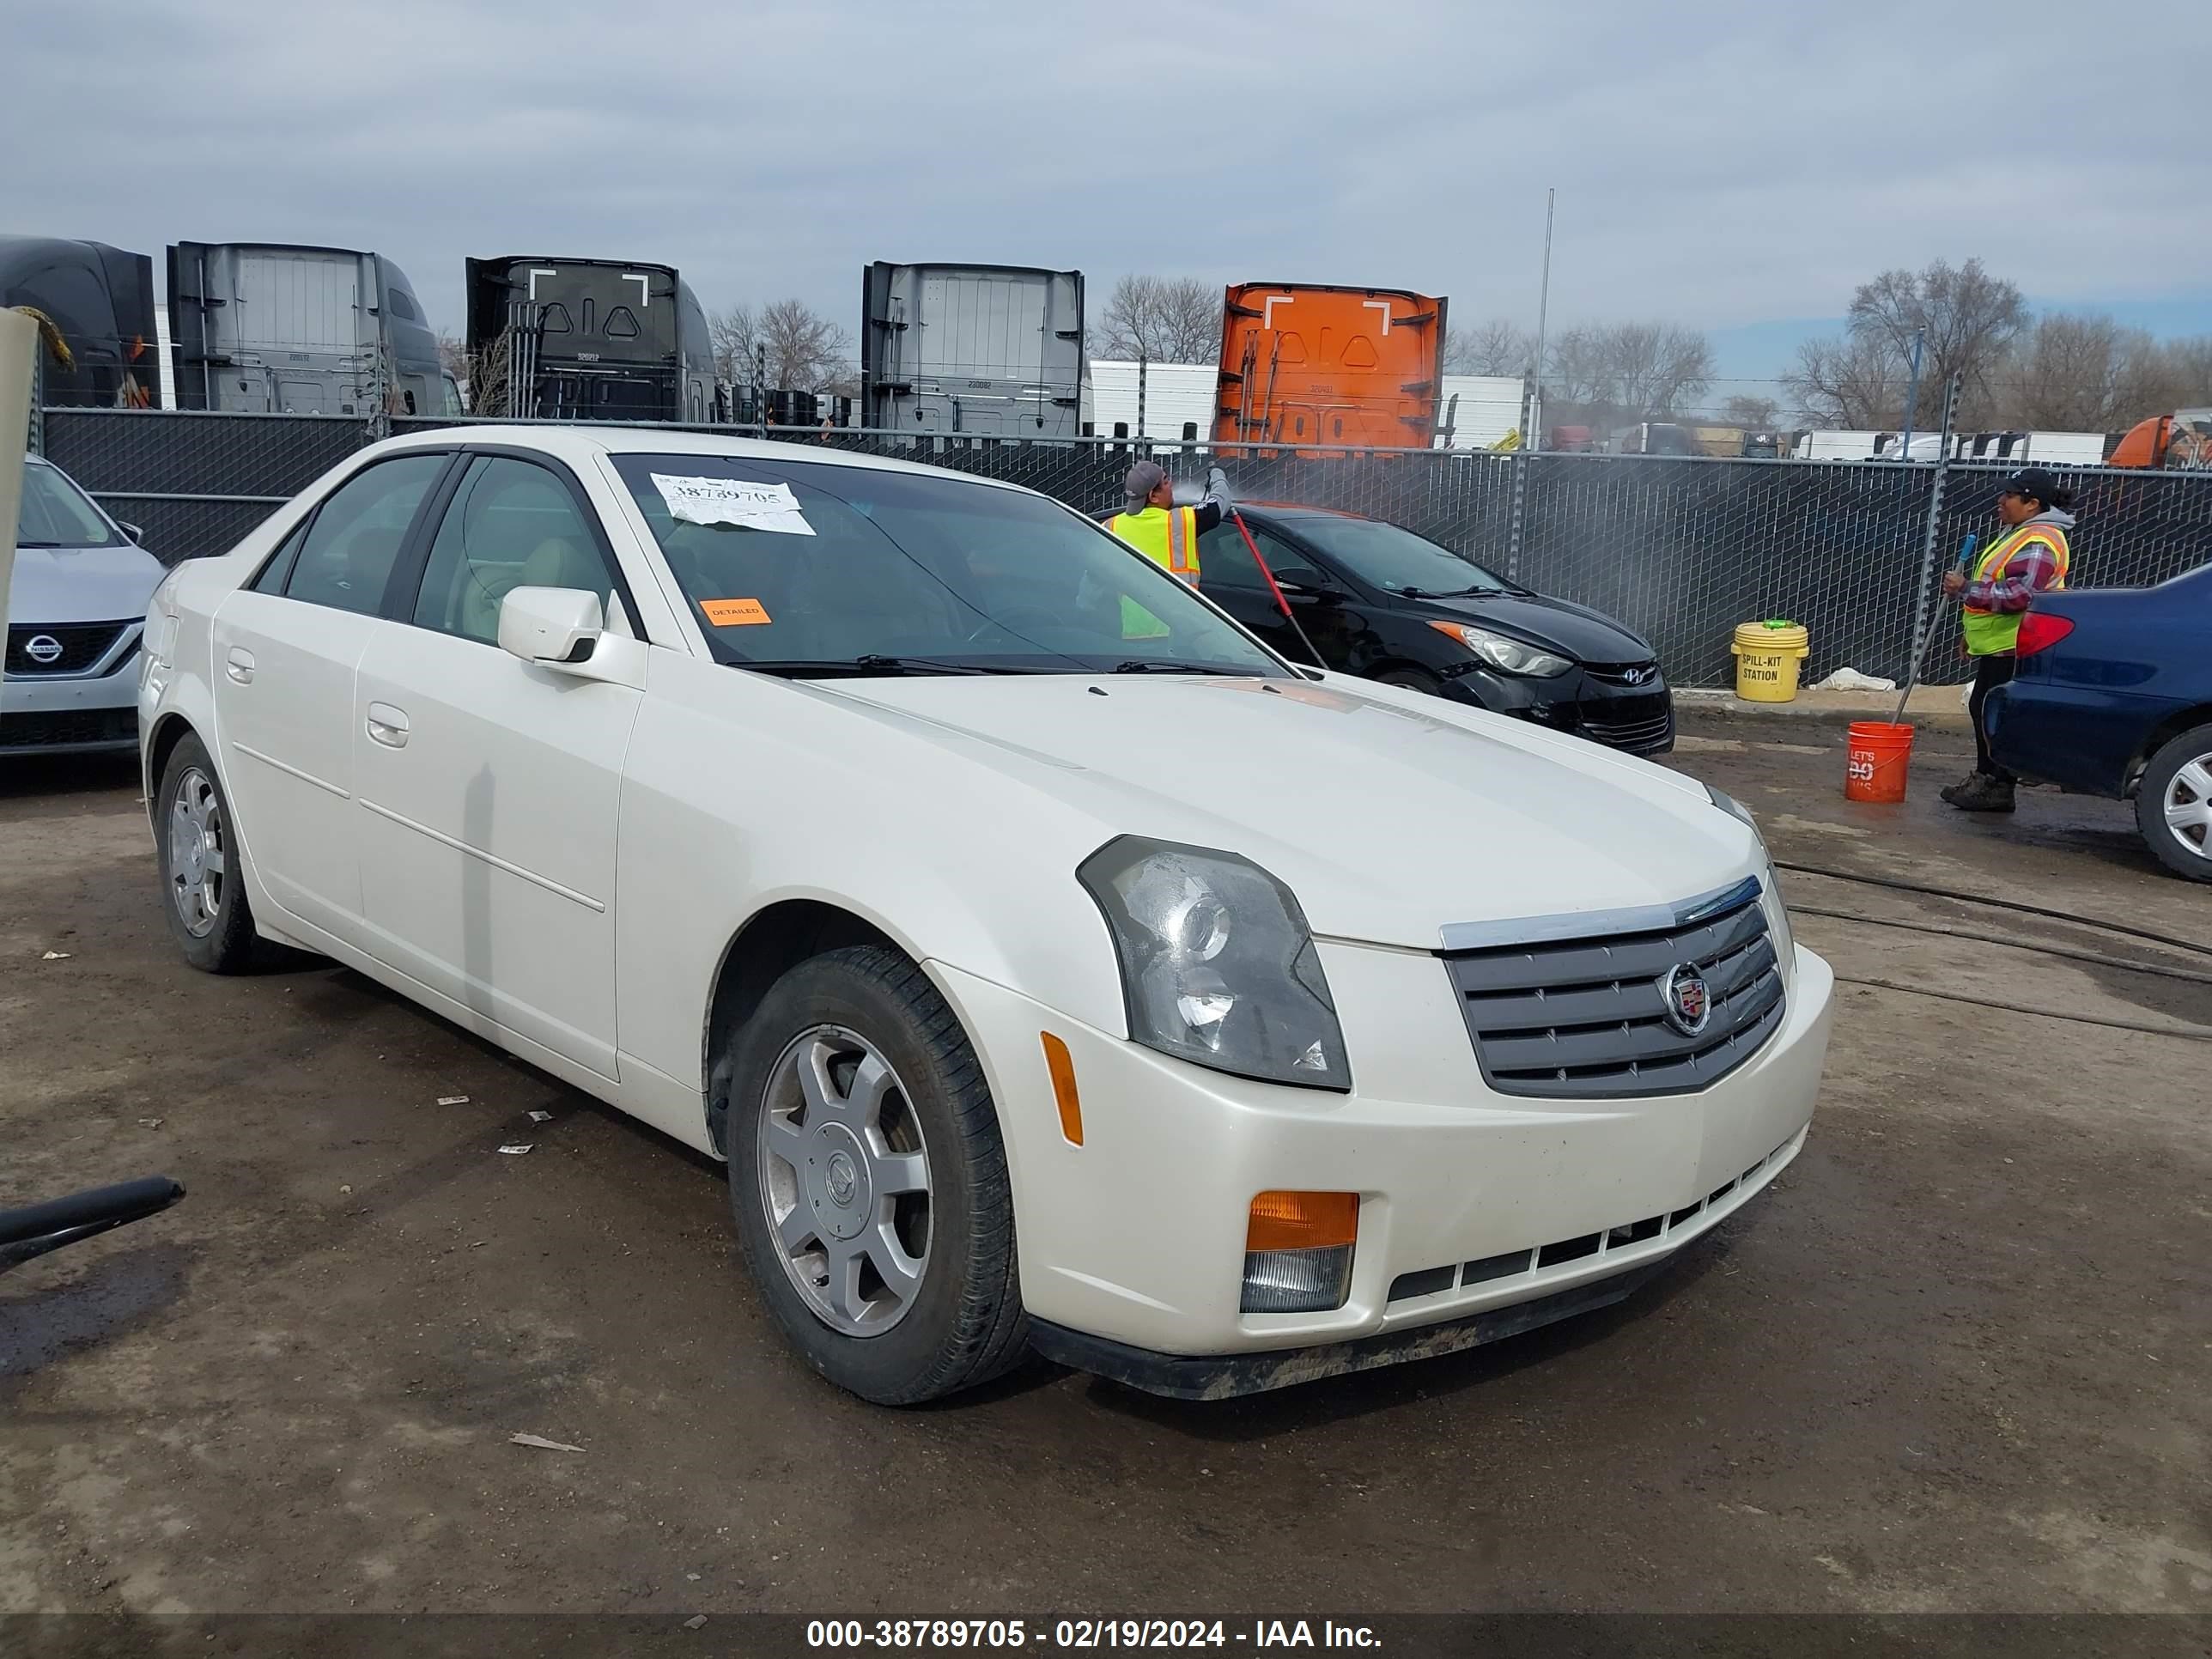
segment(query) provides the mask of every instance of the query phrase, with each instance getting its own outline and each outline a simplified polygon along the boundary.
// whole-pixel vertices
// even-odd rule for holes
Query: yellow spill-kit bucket
[[[1808,651],[1808,632],[1804,627],[1787,621],[1771,620],[1739,624],[1730,649],[1737,659],[1736,695],[1744,700],[1780,702],[1792,701],[1797,693],[1801,665]]]

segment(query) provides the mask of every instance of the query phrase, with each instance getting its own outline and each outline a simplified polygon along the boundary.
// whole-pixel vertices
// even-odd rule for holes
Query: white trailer
[[[1172,443],[1207,441],[1211,434],[1216,409],[1218,374],[1218,365],[1150,362],[1142,365],[1142,419],[1139,416],[1140,365],[1133,360],[1093,359],[1089,362],[1084,418],[1092,435],[1103,438],[1140,438]]]
[[[1524,383],[1519,377],[1446,374],[1441,377],[1435,447],[1459,450],[1489,449],[1520,427]]]

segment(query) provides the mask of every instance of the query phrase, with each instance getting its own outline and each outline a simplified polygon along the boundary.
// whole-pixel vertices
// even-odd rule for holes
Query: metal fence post
[[[1936,617],[1936,577],[1944,497],[1950,471],[1951,437],[1963,385],[1963,370],[1954,374],[1945,396],[1941,445],[1933,475],[1923,541],[1923,552],[1912,649],[1907,665],[1907,694],[1922,663]]]
[[[45,356],[48,347],[42,334],[34,345],[32,356],[27,446],[27,453],[42,457],[45,450],[44,402]]]
[[[1534,452],[1526,442],[1511,455],[1513,475],[1507,541],[1506,574],[1509,580],[1518,581],[1520,562],[1524,537],[1524,514],[1528,472],[1533,464]]]

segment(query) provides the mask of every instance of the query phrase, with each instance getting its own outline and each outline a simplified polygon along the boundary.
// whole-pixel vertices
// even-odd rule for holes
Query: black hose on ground
[[[2184,1027],[2118,1020],[2007,1004],[2002,1011],[2008,1015],[2025,1015],[2142,1034],[2212,1042],[2212,1029],[2195,1030]],[[1990,1006],[1986,999],[1895,981],[1838,975],[1838,982],[1957,1002],[1987,1012]]]
[[[1772,867],[1781,871],[1971,903],[2061,921],[2152,942],[2196,954],[2212,957],[2212,945],[2118,923],[2022,902],[1965,893],[1931,885],[1778,860]]]
[[[2212,974],[2203,974],[1987,933],[1810,906],[1788,905],[1791,915],[1809,915],[1995,945],[2082,963],[2197,984],[2212,985]]]

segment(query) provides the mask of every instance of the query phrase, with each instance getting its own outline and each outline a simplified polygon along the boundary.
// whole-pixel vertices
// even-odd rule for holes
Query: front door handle
[[[367,732],[371,739],[385,746],[396,749],[405,745],[410,730],[407,714],[397,707],[380,702],[373,702],[368,704],[367,714]]]
[[[252,682],[255,668],[255,659],[251,653],[240,647],[234,647],[228,650],[226,671],[228,678],[233,681],[242,685]]]

